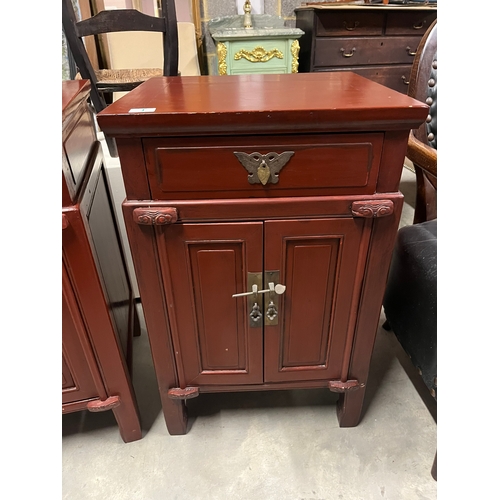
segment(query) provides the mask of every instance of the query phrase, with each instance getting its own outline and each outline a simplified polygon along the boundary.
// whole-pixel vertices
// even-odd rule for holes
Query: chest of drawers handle
[[[340,51],[341,52],[343,57],[348,58],[353,56],[355,51],[356,51],[356,48],[352,48],[351,52],[347,53],[346,53],[344,48],[341,48]]]
[[[348,23],[349,22],[345,21],[343,23],[344,28],[348,31],[353,31],[359,26],[359,22],[357,21],[352,22]]]

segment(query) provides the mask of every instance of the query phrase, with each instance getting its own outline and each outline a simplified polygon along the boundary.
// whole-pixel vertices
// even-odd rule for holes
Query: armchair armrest
[[[437,177],[437,150],[423,143],[417,139],[412,131],[410,131],[407,150],[407,155],[408,159],[433,176]]]

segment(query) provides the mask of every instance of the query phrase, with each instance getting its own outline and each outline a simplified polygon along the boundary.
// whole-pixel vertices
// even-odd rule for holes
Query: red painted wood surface
[[[136,401],[126,357],[130,339],[133,334],[135,309],[114,221],[110,196],[103,174],[103,158],[87,104],[89,92],[88,81],[69,82],[63,82],[63,151],[62,230],[63,296],[62,323],[63,356],[62,413],[89,409],[102,411],[110,408],[114,412],[122,438],[126,442],[140,439],[142,434]]]
[[[353,297],[355,274],[358,258],[364,260],[366,256],[358,252],[363,231],[368,229],[363,222],[348,218],[316,218],[266,222],[264,270],[280,270],[280,282],[287,287],[285,293],[279,297],[281,316],[278,326],[266,326],[264,351],[265,355],[265,382],[285,382],[320,379],[332,379],[340,377],[349,324],[349,315]]]
[[[150,79],[98,114],[98,123],[108,134],[117,136],[192,135],[196,130],[196,135],[240,134],[253,135],[301,132],[326,132],[354,130],[370,130],[411,129],[419,125],[426,116],[426,105],[351,72],[336,73],[260,75],[236,75],[225,78],[217,76],[163,77]],[[154,109],[153,112],[131,112],[130,109]]]
[[[149,182],[152,199],[178,199],[251,197],[261,196],[272,197],[363,193],[371,194],[375,192],[382,150],[383,134],[336,134],[304,135],[298,140],[296,136],[240,137],[237,142],[232,138],[212,138],[198,139],[194,148],[192,138],[158,139],[148,139],[144,141]],[[236,157],[234,152],[243,152],[250,155],[256,151],[266,153],[290,151],[294,154],[279,173],[279,181],[275,184],[250,184],[248,178],[249,173]],[[193,183],[193,176],[198,182]]]
[[[325,387],[340,391],[338,413],[340,426],[354,426],[359,422],[390,257],[404,200],[398,189],[409,130],[424,121],[428,106],[352,73],[318,74],[225,76],[221,77],[171,77],[150,80],[101,112],[97,118],[105,133],[116,136],[127,194],[123,206],[166,423],[170,434],[186,433],[187,419],[184,391],[207,392]],[[278,311],[277,323],[251,328],[249,298],[231,295],[249,290],[249,273],[279,271],[279,282],[287,287],[284,294],[273,297]],[[294,151],[279,173],[277,183],[250,183],[247,171],[233,152],[264,155]],[[136,214],[176,213],[176,221],[165,225],[144,225]],[[263,295],[258,304],[264,314],[270,298]]]
[[[232,298],[233,294],[247,290],[247,272],[262,272],[263,226],[261,222],[229,224],[181,224],[162,229],[157,232],[158,249],[169,313],[173,341],[176,348],[179,379],[180,385],[214,385],[263,383],[262,361],[262,328],[250,328],[245,298]]]
[[[62,207],[76,203],[78,193],[85,181],[84,177],[89,174],[86,164],[91,150],[96,140],[95,129],[90,125],[92,119],[86,102],[90,91],[90,83],[86,80],[71,80],[62,82],[62,145],[63,149],[62,162]]]

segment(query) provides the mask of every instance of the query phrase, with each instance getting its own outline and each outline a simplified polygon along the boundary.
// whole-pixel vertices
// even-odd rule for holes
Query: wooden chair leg
[[[109,153],[112,158],[118,158],[118,154],[116,142],[114,138],[109,137],[105,135],[105,138]]]

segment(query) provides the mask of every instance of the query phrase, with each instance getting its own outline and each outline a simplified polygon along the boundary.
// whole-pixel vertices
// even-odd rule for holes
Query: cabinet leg
[[[354,391],[340,394],[337,404],[337,415],[340,427],[353,427],[357,426],[361,418],[362,409],[365,391],[365,386]]]
[[[188,417],[186,404],[184,400],[175,400],[165,397],[162,402],[163,411],[168,431],[170,435],[182,435],[186,434]]]
[[[431,470],[431,474],[433,478],[433,479],[437,481],[437,451],[436,451],[433,463]]]
[[[119,405],[112,410],[119,427],[120,434],[124,442],[132,442],[142,438],[142,433],[138,410],[134,401],[130,400],[131,401],[122,400]]]

